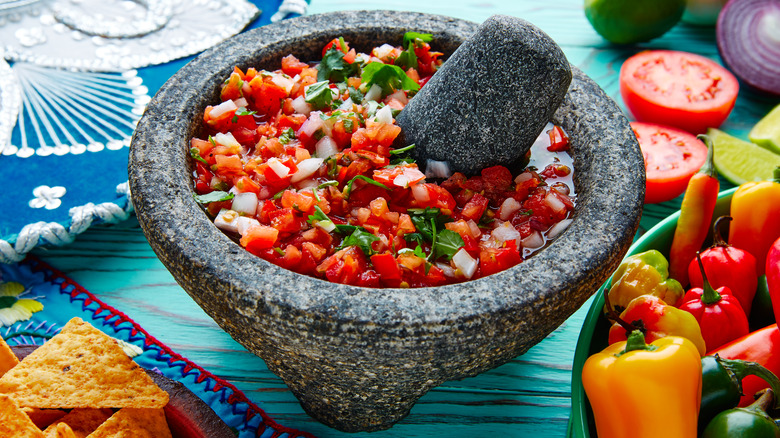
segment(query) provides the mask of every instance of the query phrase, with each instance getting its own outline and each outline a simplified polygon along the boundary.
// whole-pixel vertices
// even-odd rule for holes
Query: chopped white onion
[[[380,109],[376,111],[375,118],[378,123],[382,123],[391,124],[393,123],[392,110],[389,106],[385,106]]]
[[[308,116],[312,110],[312,106],[306,102],[304,96],[302,95],[294,99],[291,104],[293,108],[296,113],[303,114]]]
[[[545,196],[544,203],[552,209],[556,213],[565,212],[566,206],[552,191]]]
[[[245,109],[248,105],[248,101],[243,97],[233,100],[234,104],[239,108],[244,107]]]
[[[235,211],[239,213],[243,213],[250,216],[254,215],[257,209],[258,205],[258,198],[256,194],[252,192],[247,192],[243,193],[239,193],[234,196],[231,207]]]
[[[542,247],[544,244],[544,240],[542,236],[538,231],[534,230],[527,238],[522,239],[521,243],[523,248],[534,249]]]
[[[482,232],[477,223],[473,220],[469,219],[467,223],[469,227],[471,236],[475,238],[475,239],[479,237],[482,233]]]
[[[315,146],[315,149],[317,157],[322,159],[327,158],[339,152],[338,147],[335,142],[331,137],[325,136],[318,141]]]
[[[245,216],[240,216],[236,221],[237,232],[243,236],[245,234],[246,230],[253,226],[257,226],[261,225],[259,221],[253,218]]]
[[[500,219],[506,221],[516,212],[521,209],[521,205],[515,198],[509,197],[503,202],[498,211]]]
[[[240,216],[236,211],[227,209],[221,209],[214,220],[214,224],[219,228],[224,231],[233,232],[237,232],[237,220]]]
[[[322,158],[308,158],[296,164],[298,169],[291,179],[292,184],[302,180],[307,178],[314,174],[320,167],[325,160]]]
[[[294,84],[293,80],[286,75],[274,74],[271,79],[271,82],[286,90],[285,91],[289,94]]]
[[[525,171],[521,173],[514,179],[515,183],[519,184],[534,178],[533,174],[529,171]]]
[[[416,201],[421,202],[426,202],[430,201],[430,195],[427,187],[421,184],[416,184],[411,186],[412,194]]]
[[[267,199],[275,195],[267,186],[261,186],[260,193],[259,191],[258,198],[261,199]]]
[[[282,163],[275,157],[271,157],[267,162],[268,166],[274,171],[279,178],[285,178],[289,173],[290,169]]]
[[[403,187],[405,188],[418,182],[425,179],[425,175],[417,169],[413,167],[408,167],[410,168],[405,168],[402,174],[397,176],[393,181],[393,184],[399,187]]]
[[[448,178],[452,176],[452,172],[447,161],[440,161],[428,159],[426,162],[426,167],[425,176],[433,178]]]
[[[316,227],[320,228],[329,233],[333,231],[336,227],[334,223],[330,220],[320,220],[320,221],[313,222]]]
[[[564,219],[551,227],[547,233],[547,239],[553,239],[555,238],[568,228],[568,226],[572,223],[573,219]]]
[[[497,227],[491,232],[491,236],[498,241],[503,242],[514,240],[519,242],[521,235],[514,227],[510,222],[505,222]]]
[[[319,184],[316,180],[312,179],[304,179],[304,180],[296,184],[296,186],[299,190],[310,189],[318,186]]]
[[[323,127],[324,123],[320,116],[321,112],[317,111],[311,112],[309,117],[302,125],[298,133],[302,133],[310,137],[314,136],[315,132]]]
[[[403,90],[399,90],[387,96],[388,99],[392,98],[397,100],[404,105],[408,104],[408,99],[404,91]]]
[[[348,98],[337,108],[343,111],[350,111],[352,110],[353,102],[351,99],[352,98]]]
[[[378,58],[383,58],[390,54],[394,49],[393,45],[387,44],[386,43],[376,48],[373,51],[373,55],[377,57]]]
[[[456,276],[456,271],[449,265],[444,263],[438,262],[437,261],[436,266],[443,271],[443,274],[447,277],[451,278],[455,278]]]
[[[241,146],[239,142],[235,138],[231,132],[225,133],[217,133],[212,137],[217,144],[229,147],[235,147],[240,148]]]
[[[236,110],[238,108],[235,103],[231,100],[227,100],[216,106],[212,108],[208,115],[212,118],[216,118],[230,111]]]
[[[470,279],[476,271],[477,267],[477,261],[462,247],[458,252],[456,252],[452,259],[453,263],[456,267],[465,277]]]
[[[364,96],[364,101],[377,101],[381,98],[382,92],[382,87],[374,83],[369,89]]]

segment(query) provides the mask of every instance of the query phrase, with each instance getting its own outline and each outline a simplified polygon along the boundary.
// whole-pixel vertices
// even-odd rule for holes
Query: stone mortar
[[[577,204],[571,226],[549,246],[516,267],[478,280],[449,286],[412,289],[372,289],[334,284],[284,270],[248,253],[214,226],[200,206],[193,199],[189,139],[200,132],[204,106],[218,101],[220,85],[234,66],[276,69],[283,55],[293,53],[303,60],[319,60],[322,46],[339,34],[361,51],[384,42],[398,45],[407,29],[434,34],[434,46],[449,55],[478,25],[447,17],[407,12],[361,11],[335,13],[292,19],[244,33],[202,54],[173,76],[154,97],[138,125],[132,141],[129,163],[130,183],[138,219],[153,249],[183,288],[233,338],[266,361],[268,368],[284,380],[309,414],[321,422],[344,431],[369,431],[389,428],[407,414],[416,400],[430,389],[446,381],[474,375],[505,363],[543,339],[584,303],[617,266],[630,245],[638,225],[644,194],[644,165],[638,144],[620,108],[590,79],[575,67],[569,92],[553,119],[569,133],[574,161]]]

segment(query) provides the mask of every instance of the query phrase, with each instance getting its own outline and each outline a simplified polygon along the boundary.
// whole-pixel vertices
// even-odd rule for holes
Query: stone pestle
[[[520,164],[534,142],[563,100],[572,78],[570,66],[560,47],[545,33],[525,20],[508,16],[494,15],[479,26],[476,32],[457,49],[396,118],[403,131],[396,144],[416,144],[412,155],[423,169],[430,160],[446,162],[450,171],[474,175],[482,169],[495,165],[503,165],[514,169]]]

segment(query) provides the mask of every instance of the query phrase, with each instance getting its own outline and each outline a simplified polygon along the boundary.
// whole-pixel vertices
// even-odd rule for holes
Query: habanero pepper
[[[766,256],[768,251],[773,242],[780,237],[780,167],[775,169],[773,181],[750,182],[740,185],[733,195],[731,202],[730,213],[733,219],[730,225],[729,236],[729,243],[734,246],[750,252],[756,259],[757,276],[764,275]]]
[[[780,375],[780,332],[776,323],[753,332],[711,351],[710,355],[717,355],[725,359],[736,359],[759,363],[776,375]],[[752,375],[745,377],[742,381],[743,395],[740,400],[739,406],[746,406],[753,402],[755,393],[769,386],[768,382],[757,376]]]
[[[583,385],[592,407],[599,438],[695,438],[697,434],[697,416],[699,410],[702,378],[701,369],[701,359],[695,346],[687,339],[676,336],[667,336],[646,345],[642,332],[636,329],[626,341],[613,344],[589,357],[583,366],[582,377]],[[657,416],[663,412],[675,413],[662,419]]]
[[[619,315],[613,310],[607,317],[615,322],[609,331],[608,343],[612,344],[621,341],[625,341],[633,330],[640,330],[644,333],[646,342],[651,342],[667,336],[680,336],[689,340],[695,345],[701,356],[706,354],[706,345],[698,323],[692,314],[664,303],[660,298],[652,295],[643,295],[632,300],[623,312]]]
[[[702,246],[708,233],[717,199],[719,188],[719,183],[713,160],[714,149],[711,141],[707,135],[699,135],[698,138],[704,142],[708,149],[708,154],[705,163],[698,172],[689,181],[682,203],[669,254],[670,276],[684,285],[688,285],[688,266]]]
[[[757,289],[756,260],[750,253],[725,242],[720,233],[720,226],[723,222],[733,220],[728,215],[717,218],[713,226],[714,244],[700,253],[701,259],[704,266],[709,274],[708,278],[712,287],[716,289],[725,285],[738,300],[746,315],[750,315],[753,300]],[[688,274],[691,287],[703,287],[701,271],[696,260],[692,260],[688,268]]]
[[[748,376],[757,376],[768,382],[774,391],[780,391],[780,379],[774,374],[763,366],[755,362],[725,359],[716,355],[712,356],[706,356],[702,358],[702,387],[701,406],[699,414],[699,428],[704,429],[715,416],[724,411],[736,407],[740,401],[742,394],[742,380]]]
[[[773,404],[775,397],[772,390],[767,389],[754,403],[747,407],[731,409],[718,414],[703,431],[701,438],[780,438],[780,428],[766,412],[769,407]]]
[[[608,293],[609,300],[617,312],[622,312],[634,298],[647,294],[657,296],[666,303],[673,306],[678,305],[685,291],[678,281],[668,277],[668,263],[665,257],[658,250],[650,250],[645,252],[630,256],[623,260],[611,278],[611,286]]]
[[[693,288],[686,293],[680,309],[690,312],[698,322],[708,350],[712,350],[728,342],[743,336],[749,333],[749,327],[747,318],[737,299],[733,296],[728,288],[724,286],[714,290],[708,280],[700,255],[697,252],[697,258],[703,279],[703,288]]]
[[[779,238],[773,242],[767,254],[765,269],[766,275],[766,284],[772,304],[776,321],[780,320],[780,238]],[[780,217],[776,219],[780,222]]]

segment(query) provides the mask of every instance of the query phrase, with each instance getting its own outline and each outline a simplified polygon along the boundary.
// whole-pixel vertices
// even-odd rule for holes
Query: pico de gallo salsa
[[[414,146],[392,146],[401,129],[393,119],[442,64],[442,53],[431,50],[429,34],[407,32],[402,46],[382,45],[360,54],[341,37],[324,46],[320,63],[306,63],[291,55],[282,58],[279,71],[235,68],[221,87],[221,103],[205,108],[203,136],[191,140],[195,197],[213,218],[215,225],[236,239],[248,251],[286,269],[334,282],[369,287],[416,287],[444,285],[484,277],[516,265],[568,226],[574,205],[567,134],[559,127],[549,124],[532,151],[531,165],[515,176],[505,166],[488,167],[472,178],[459,173],[450,174],[443,163],[428,163],[426,176],[409,155]],[[544,153],[548,162],[539,165],[537,155]]]

